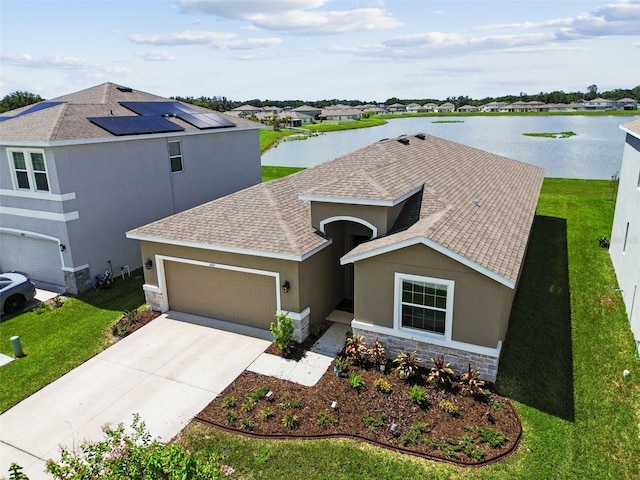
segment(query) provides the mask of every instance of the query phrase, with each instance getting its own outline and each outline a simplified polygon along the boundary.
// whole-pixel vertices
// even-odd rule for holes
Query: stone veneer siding
[[[157,292],[145,290],[145,300],[148,306],[151,310],[164,313],[162,305],[163,305],[163,295],[161,292]]]
[[[449,362],[458,376],[467,371],[469,365],[479,371],[483,380],[495,382],[497,377],[499,357],[490,356],[466,351],[449,347],[445,347],[429,343],[376,332],[360,328],[353,328],[353,335],[364,336],[365,342],[370,344],[376,340],[380,341],[386,349],[388,358],[394,358],[402,351],[416,351],[423,362],[423,366],[429,368],[430,359],[443,356],[446,362]]]
[[[79,293],[92,287],[93,285],[90,275],[90,271],[89,266],[83,269],[75,271],[64,271],[64,279],[66,288],[68,293],[74,295]]]

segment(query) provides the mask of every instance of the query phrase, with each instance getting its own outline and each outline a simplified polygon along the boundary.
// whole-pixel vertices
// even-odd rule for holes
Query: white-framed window
[[[172,141],[168,142],[169,153],[170,165],[172,173],[181,172],[183,171],[183,163],[182,154],[181,141]]]
[[[394,314],[394,328],[411,332],[434,336],[448,340],[451,340],[455,281],[400,273],[395,273]]]
[[[18,190],[27,190],[35,192],[49,192],[50,190],[45,158],[44,151],[31,149],[13,150],[8,150],[9,160],[13,178],[14,188]]]

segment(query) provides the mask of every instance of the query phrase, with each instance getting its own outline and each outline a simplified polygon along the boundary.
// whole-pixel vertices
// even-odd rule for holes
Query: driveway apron
[[[154,438],[167,442],[183,429],[193,417],[223,390],[267,348],[269,341],[171,319],[164,315],[125,338],[18,404],[0,416],[0,477],[8,475],[10,463],[20,464],[31,480],[52,478],[43,474],[47,458],[59,459],[60,445],[75,449],[85,440],[94,441],[104,439],[102,427],[106,425],[116,426],[119,422],[129,427],[135,413],[139,414]]]

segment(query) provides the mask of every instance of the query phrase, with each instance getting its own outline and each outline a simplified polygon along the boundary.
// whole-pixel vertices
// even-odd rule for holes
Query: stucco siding
[[[321,230],[320,225],[322,221],[335,217],[351,217],[363,220],[375,226],[377,230],[376,236],[385,235],[389,228],[389,224],[393,223],[399,211],[396,206],[395,208],[375,206],[319,202],[315,201],[311,205],[311,220],[314,228]]]
[[[222,265],[240,267],[278,273],[280,278],[280,285],[287,279],[290,284],[290,291],[281,294],[281,306],[282,310],[293,312],[299,312],[309,305],[301,305],[299,300],[300,292],[298,273],[298,262],[262,257],[222,252],[142,241],[140,244],[143,264],[148,259],[152,260],[153,265],[151,269],[144,268],[145,284],[160,287],[160,280],[158,276],[158,268],[156,255],[181,259],[186,259],[212,263]]]
[[[451,340],[493,348],[503,339],[508,323],[513,294],[512,290],[449,258],[423,245],[416,245],[360,261],[355,263],[355,317],[357,321],[390,328],[394,328],[394,276],[395,272],[455,281],[452,334]]]
[[[624,150],[611,237],[610,254],[626,309],[632,331],[636,340],[640,343],[640,176],[640,139],[627,133]]]

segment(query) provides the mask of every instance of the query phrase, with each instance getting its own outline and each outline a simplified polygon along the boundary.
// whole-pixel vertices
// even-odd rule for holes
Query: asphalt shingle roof
[[[106,83],[77,92],[45,101],[48,102],[62,102],[61,104],[5,120],[0,123],[0,141],[23,141],[46,142],[116,137],[113,134],[89,121],[89,117],[116,116],[137,116],[134,112],[122,106],[119,102],[176,102],[174,100],[132,89],[123,88],[113,83]],[[252,126],[259,128],[257,123],[233,117],[225,117],[240,127]],[[195,126],[176,118],[168,119],[188,131],[200,131]],[[2,117],[12,117],[33,107],[29,106],[3,113]],[[212,112],[224,117],[224,114],[190,104],[184,104],[198,112]]]
[[[524,256],[544,174],[542,168],[425,134],[424,141],[414,136],[403,137],[410,141],[406,145],[394,139],[385,140],[287,177],[258,185],[133,230],[127,235],[131,238],[230,251],[253,252],[260,255],[296,259],[304,258],[329,242],[311,226],[310,200],[300,200],[306,196],[347,199],[395,200],[418,189],[389,234],[360,245],[345,256],[346,261],[387,248],[410,239],[427,239],[512,282],[516,282]]]

